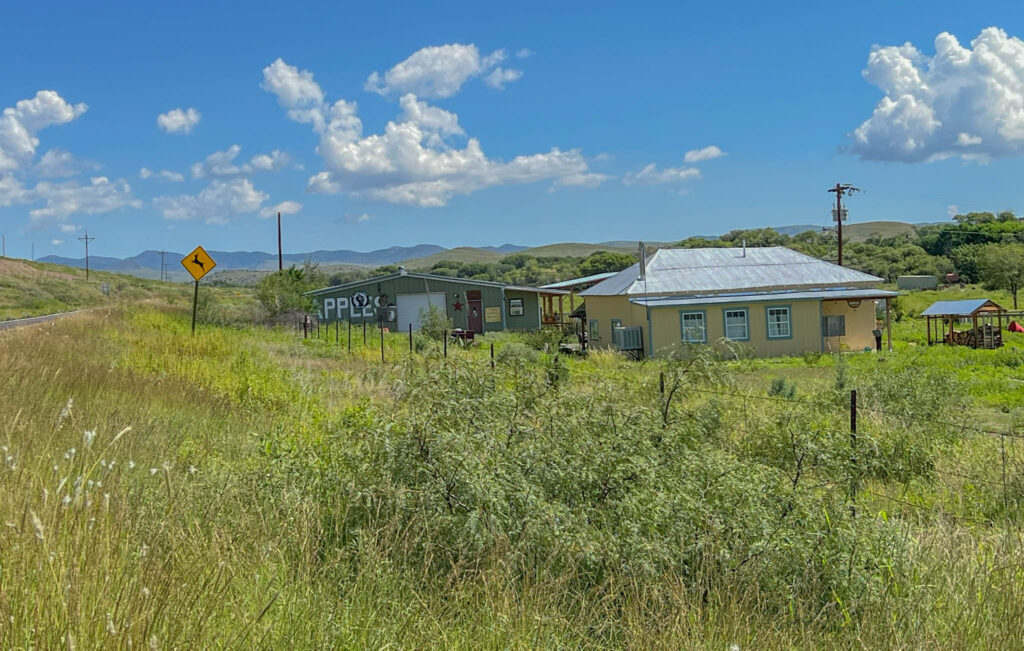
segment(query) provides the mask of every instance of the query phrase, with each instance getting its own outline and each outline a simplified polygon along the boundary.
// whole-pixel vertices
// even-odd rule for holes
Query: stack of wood
[[[1001,332],[996,326],[990,325],[983,325],[978,328],[964,331],[953,331],[952,344],[968,346],[974,348],[997,348],[1002,346],[1002,339]]]

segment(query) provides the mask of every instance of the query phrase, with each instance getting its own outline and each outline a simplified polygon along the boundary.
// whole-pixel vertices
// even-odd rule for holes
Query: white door
[[[396,296],[397,316],[397,328],[401,331],[405,331],[411,323],[414,330],[418,330],[420,326],[420,310],[426,311],[430,306],[434,306],[446,313],[446,293],[432,293],[428,295],[424,293],[418,294],[400,294]]]

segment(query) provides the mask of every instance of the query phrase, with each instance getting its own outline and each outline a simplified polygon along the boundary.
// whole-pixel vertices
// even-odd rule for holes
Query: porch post
[[[885,301],[886,311],[886,325],[888,345],[887,343],[888,352],[893,352],[893,347],[891,325],[891,319],[890,298],[886,297]]]
[[[563,323],[564,319],[564,313],[563,302],[564,296],[560,294],[558,299],[559,309],[559,317],[558,322],[559,324]]]
[[[972,316],[972,327],[974,331],[973,336],[974,343],[973,348],[978,348],[978,338],[981,334],[978,327],[977,311]]]

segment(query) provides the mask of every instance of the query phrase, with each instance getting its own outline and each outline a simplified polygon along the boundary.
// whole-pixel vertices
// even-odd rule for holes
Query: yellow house
[[[597,348],[616,348],[644,356],[662,357],[687,344],[710,344],[724,347],[727,341],[741,342],[756,356],[765,357],[817,352],[859,351],[876,348],[877,309],[884,300],[886,330],[891,351],[891,331],[889,327],[889,300],[898,294],[874,288],[882,279],[781,247],[744,247],[740,248],[660,249],[646,259],[643,270],[638,263],[584,291],[589,346]]]

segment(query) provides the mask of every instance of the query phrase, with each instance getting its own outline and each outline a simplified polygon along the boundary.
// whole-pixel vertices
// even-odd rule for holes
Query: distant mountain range
[[[508,244],[497,246],[445,248],[437,245],[427,244],[405,247],[398,246],[366,252],[347,250],[320,250],[308,252],[283,254],[285,265],[300,265],[308,259],[325,267],[359,266],[372,267],[404,263],[413,268],[427,268],[437,262],[448,260],[463,262],[487,262],[496,261],[509,254],[518,252],[538,256],[585,256],[597,250],[631,252],[636,250],[637,242],[631,240],[596,243],[563,243],[532,247]],[[92,269],[117,272],[147,278],[159,278],[161,274],[161,257],[158,251],[148,250],[128,258],[90,256],[89,262]],[[245,270],[259,272],[271,271],[277,268],[277,254],[258,251],[208,251],[217,264],[217,269],[211,277],[222,271],[234,271]],[[861,240],[874,233],[886,235],[913,231],[914,225],[898,222],[869,222],[848,225],[845,230],[850,240]],[[167,276],[171,280],[185,280],[189,277],[179,263],[185,254],[178,252],[166,252],[164,260]],[[37,261],[82,268],[86,265],[84,258],[69,258],[58,256],[46,256]],[[780,233],[791,236],[810,230],[822,230],[819,225],[792,225],[773,228]],[[671,246],[671,242],[649,242],[648,246],[656,247]],[[707,236],[710,240],[718,236]]]

